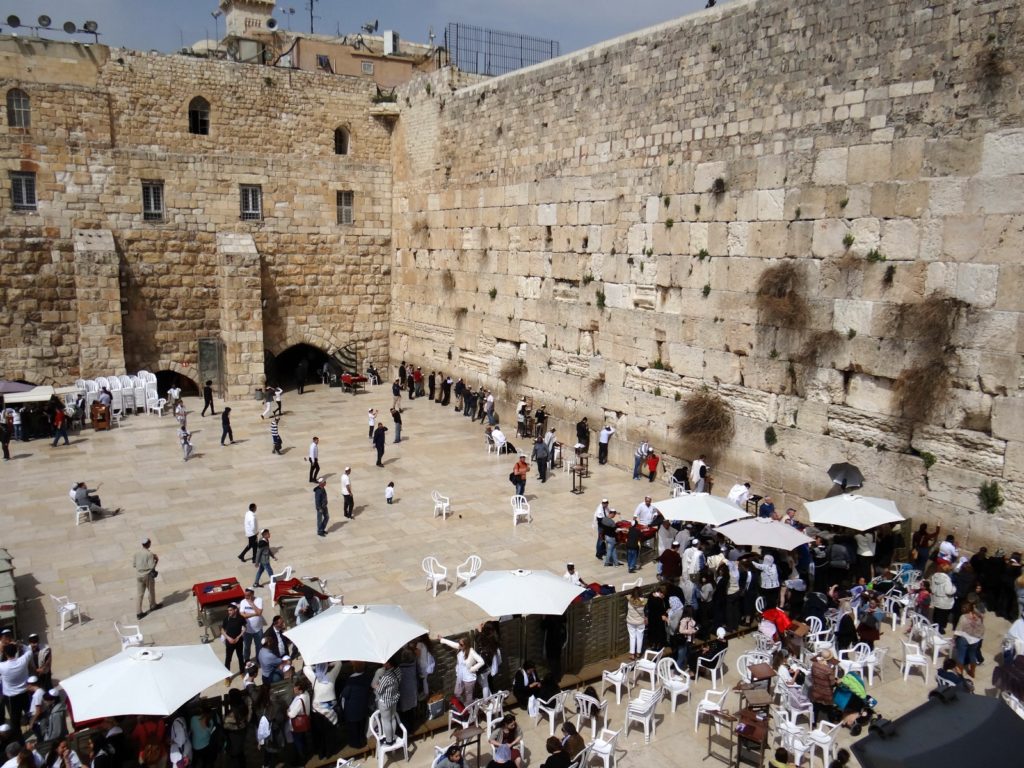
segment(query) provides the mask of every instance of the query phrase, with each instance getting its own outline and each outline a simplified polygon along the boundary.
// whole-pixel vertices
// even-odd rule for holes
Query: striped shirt
[[[276,442],[280,439],[279,434],[279,424],[275,421],[271,421],[270,427],[270,431],[271,435],[273,441]]]
[[[383,671],[378,681],[376,692],[377,703],[380,709],[386,709],[397,705],[400,694],[400,680],[401,676],[399,668],[390,668]]]

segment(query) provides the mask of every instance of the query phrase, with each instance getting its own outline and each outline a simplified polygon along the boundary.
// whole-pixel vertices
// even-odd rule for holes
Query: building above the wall
[[[372,81],[382,88],[393,88],[412,79],[420,72],[433,71],[443,64],[443,51],[432,46],[405,41],[397,31],[388,30],[380,34],[359,33],[339,36],[308,33],[283,29],[274,14],[275,0],[221,0],[219,7],[225,18],[226,37],[211,51],[207,45],[200,50],[194,46],[191,52],[198,55],[220,56],[236,61],[358,77]]]

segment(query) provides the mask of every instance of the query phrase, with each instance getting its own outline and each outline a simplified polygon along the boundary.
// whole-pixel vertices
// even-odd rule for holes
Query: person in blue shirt
[[[760,506],[758,512],[758,516],[761,518],[775,518],[775,507],[771,497],[765,497]]]

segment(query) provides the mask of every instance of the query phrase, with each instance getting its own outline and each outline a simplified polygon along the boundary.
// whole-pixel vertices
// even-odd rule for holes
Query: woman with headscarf
[[[312,709],[322,715],[333,725],[337,725],[338,719],[336,708],[336,699],[335,684],[341,668],[341,663],[331,662],[305,665],[302,670],[312,687]]]

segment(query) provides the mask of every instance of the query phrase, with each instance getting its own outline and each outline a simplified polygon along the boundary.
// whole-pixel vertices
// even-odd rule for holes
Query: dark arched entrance
[[[287,390],[295,388],[297,384],[297,378],[304,363],[305,375],[304,379],[307,384],[321,381],[319,372],[322,367],[329,359],[328,355],[319,348],[304,343],[300,343],[287,348],[275,356],[267,350],[265,354],[265,376],[268,384]]]
[[[157,383],[157,387],[160,397],[166,396],[167,390],[173,387],[177,387],[181,389],[182,396],[198,396],[201,394],[199,384],[189,377],[172,370],[161,370],[156,372]]]

